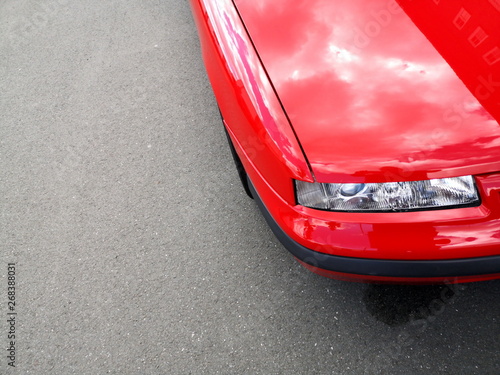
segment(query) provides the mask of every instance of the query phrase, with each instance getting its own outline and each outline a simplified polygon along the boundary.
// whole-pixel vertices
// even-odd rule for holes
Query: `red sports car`
[[[309,270],[332,278],[385,283],[415,283],[468,282],[500,278],[500,0],[469,1],[455,0],[190,0],[200,37],[204,61],[221,113],[241,179],[247,191],[256,201],[273,231],[287,249]]]

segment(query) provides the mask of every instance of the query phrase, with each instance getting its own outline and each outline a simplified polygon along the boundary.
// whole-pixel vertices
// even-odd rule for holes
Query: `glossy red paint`
[[[479,1],[473,2],[465,0],[445,1],[427,1],[417,2],[410,0],[398,0],[405,12],[445,59],[473,94],[498,122],[500,118],[500,104],[498,91],[500,87],[500,1],[496,0]]]
[[[246,156],[240,155],[245,166],[250,162],[259,166],[259,170],[280,196],[284,197],[289,204],[293,204],[295,199],[291,179],[295,178],[313,182],[312,177],[300,147],[269,81],[235,8],[230,0],[212,1],[192,0],[191,4],[199,32],[203,55],[208,75],[221,111],[226,122],[230,124],[230,134],[241,142],[241,148],[236,150],[241,154],[243,149]]]
[[[411,212],[379,213],[354,213],[332,212],[311,209],[297,205],[291,206],[275,194],[272,188],[258,172],[255,168],[249,168],[249,174],[259,194],[274,218],[293,240],[308,248],[321,253],[348,257],[372,259],[427,260],[456,259],[500,255],[500,173],[481,176],[477,178],[483,200],[481,206],[446,210]]]
[[[325,182],[377,182],[419,180],[500,171],[499,92],[494,92],[486,99],[486,92],[500,87],[500,63],[486,64],[484,60],[485,51],[492,53],[500,46],[499,30],[500,12],[484,2],[454,1],[401,1],[406,10],[426,33],[425,36],[395,1],[379,0],[297,0],[292,3],[287,0],[234,0],[287,113],[318,181]],[[461,7],[465,4],[472,17],[468,23],[482,27],[487,38],[478,48],[457,46],[457,41],[467,42],[470,30],[457,30],[452,24]],[[493,81],[488,88],[478,89],[478,100],[494,104],[490,115],[461,81],[468,81],[475,88],[491,76]],[[453,64],[453,70],[433,46],[433,41]]]
[[[498,29],[488,29],[493,23],[479,16],[468,2],[454,1],[457,7],[445,6],[435,8],[434,20],[445,19],[457,22],[454,12],[467,2],[471,20],[478,21],[491,37],[478,44],[483,54],[474,55],[475,68],[470,70],[460,57],[466,50],[440,47],[440,39],[459,37],[453,34],[443,36],[411,1],[400,1],[404,11],[394,2],[366,0],[343,0],[333,1],[235,0],[238,11],[231,0],[190,0],[199,32],[206,68],[233,144],[254,186],[270,214],[292,240],[319,253],[363,259],[394,260],[447,260],[500,255],[500,133],[498,105],[500,98],[496,83],[500,62],[495,61],[495,45],[500,45]],[[480,207],[401,213],[342,213],[313,210],[296,205],[292,180],[331,182],[372,182],[401,181],[458,176],[474,173],[482,201]],[[424,283],[442,281],[446,278],[382,278],[352,274],[352,279],[391,282]],[[500,271],[494,274],[454,278],[460,282],[484,280],[500,277]],[[313,268],[314,272],[330,277],[345,278],[350,275]],[[422,9],[428,10],[436,1],[422,0]],[[491,51],[486,53],[486,40]]]

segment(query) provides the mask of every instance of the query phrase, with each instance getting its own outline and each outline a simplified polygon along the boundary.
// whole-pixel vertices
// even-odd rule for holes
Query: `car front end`
[[[338,279],[384,283],[451,283],[479,281],[500,278],[500,112],[495,106],[498,90],[485,95],[484,76],[494,82],[499,69],[495,60],[478,74],[463,73],[459,79],[455,74],[468,67],[451,63],[460,57],[453,50],[445,61],[446,51],[437,50],[440,38],[447,37],[443,30],[417,30],[418,17],[429,10],[412,8],[411,2],[400,1],[394,4],[361,0],[326,3],[315,1],[302,11],[282,1],[261,1],[258,5],[244,0],[192,0],[191,4],[199,32],[205,63],[232,147],[248,188],[277,238],[305,267],[318,274]],[[356,18],[353,35],[346,35],[341,28],[330,26],[332,18],[342,24]],[[380,32],[369,34],[378,19]],[[285,32],[266,33],[266,27]],[[490,39],[500,40],[495,33]]]

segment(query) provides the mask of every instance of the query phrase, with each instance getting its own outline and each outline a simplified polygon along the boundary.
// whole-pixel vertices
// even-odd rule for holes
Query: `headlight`
[[[341,184],[335,183],[310,183],[296,180],[295,185],[298,204],[307,207],[325,210],[352,212],[410,211],[414,210],[451,208],[459,206],[471,206],[480,204],[479,196],[472,176],[406,182]]]

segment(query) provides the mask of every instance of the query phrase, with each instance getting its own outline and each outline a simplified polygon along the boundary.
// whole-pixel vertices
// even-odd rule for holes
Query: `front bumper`
[[[423,260],[405,260],[383,259],[361,258],[335,255],[319,252],[306,247],[297,242],[282,229],[265,205],[249,179],[250,189],[262,213],[273,232],[283,245],[303,265],[310,270],[320,275],[332,278],[353,281],[388,283],[409,283],[413,284],[448,283],[482,281],[500,278],[500,255],[455,259]]]

